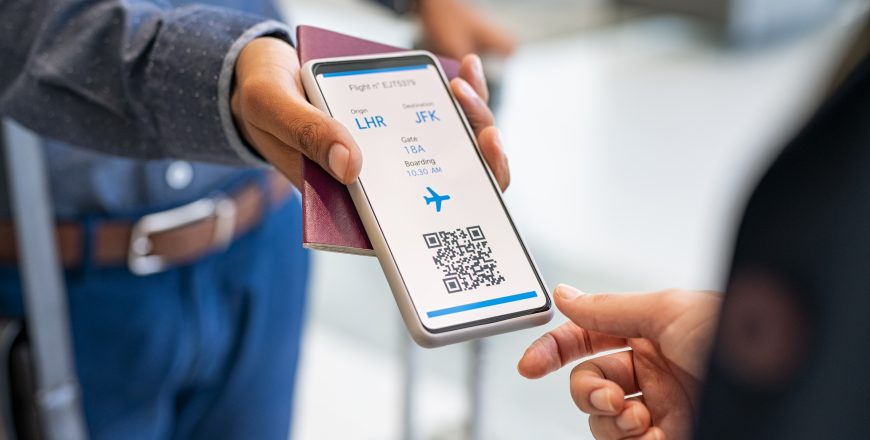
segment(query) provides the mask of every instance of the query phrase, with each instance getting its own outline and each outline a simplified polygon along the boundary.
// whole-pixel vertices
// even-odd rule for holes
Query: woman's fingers
[[[628,338],[644,337],[653,340],[658,340],[658,336],[667,325],[674,321],[676,314],[685,310],[683,308],[669,307],[672,303],[669,299],[669,292],[640,293],[608,293],[586,294],[573,287],[562,284],[557,286],[554,292],[555,304],[562,313],[577,325],[596,331]]]
[[[610,355],[588,360],[577,365],[572,371],[570,377],[570,392],[575,403],[581,410],[590,414],[601,415],[614,415],[623,410],[625,394],[632,394],[638,391],[638,386],[634,376],[634,370],[631,351],[625,351]]]
[[[578,359],[595,354],[602,351],[625,347],[627,343],[625,339],[586,330],[570,322],[566,322],[535,341],[528,347],[518,364],[518,372],[525,377],[533,379],[542,377]]]
[[[636,436],[628,437],[622,440],[667,440],[667,435],[666,437],[665,431],[658,427],[652,427],[644,433],[640,435]]]
[[[623,410],[616,415],[605,416],[603,415],[594,415],[590,416],[589,421],[590,429],[597,440],[621,439],[642,435],[649,430],[651,422],[650,412],[644,404],[637,400],[629,400],[625,402]]]

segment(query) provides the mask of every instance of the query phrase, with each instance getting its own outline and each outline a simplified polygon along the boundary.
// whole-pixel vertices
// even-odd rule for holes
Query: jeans
[[[82,389],[85,415],[91,439],[287,439],[302,326],[309,257],[301,246],[300,205],[297,195],[290,200],[272,209],[259,226],[237,239],[226,251],[205,257],[198,262],[150,276],[138,277],[123,268],[84,268],[65,271],[77,369]],[[16,267],[0,267],[0,314],[19,317],[22,312],[21,285]]]

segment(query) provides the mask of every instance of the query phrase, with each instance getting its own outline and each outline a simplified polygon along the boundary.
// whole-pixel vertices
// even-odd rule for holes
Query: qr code
[[[498,263],[492,256],[492,251],[480,226],[472,226],[462,229],[456,229],[452,231],[442,231],[430,233],[423,235],[427,247],[433,251],[433,260],[437,269],[441,271],[443,275],[442,281],[448,293],[472,290],[484,286],[491,286],[498,285],[505,281],[505,277],[498,271]]]

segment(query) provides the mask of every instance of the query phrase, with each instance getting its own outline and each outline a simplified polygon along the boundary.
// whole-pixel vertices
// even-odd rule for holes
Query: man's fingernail
[[[329,167],[333,174],[339,178],[344,179],[348,168],[350,153],[349,149],[345,146],[339,143],[335,143],[330,148],[328,154],[328,161]]]
[[[590,402],[592,406],[601,411],[613,412],[615,409],[611,399],[611,391],[607,388],[601,388],[594,391],[590,394]]]
[[[571,286],[565,284],[561,284],[556,287],[555,291],[555,295],[564,300],[572,300],[584,294],[583,292]]]
[[[636,410],[629,410],[627,411],[623,411],[620,415],[616,417],[615,423],[619,429],[625,432],[629,432],[636,429],[640,426],[640,420]]]
[[[465,81],[460,79],[459,82],[460,87],[462,90],[463,94],[470,97],[478,97],[478,96],[475,90],[471,87],[469,83]]]

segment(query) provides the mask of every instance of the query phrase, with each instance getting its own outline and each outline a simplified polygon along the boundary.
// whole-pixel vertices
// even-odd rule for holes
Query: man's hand
[[[235,71],[235,84],[231,99],[231,108],[236,124],[245,140],[297,186],[301,184],[301,158],[303,154],[316,162],[342,183],[349,184],[355,181],[359,174],[363,159],[360,149],[348,131],[337,121],[307,102],[300,78],[300,68],[294,47],[276,38],[265,37],[254,40],[243,49],[237,61]],[[493,116],[486,104],[488,94],[479,59],[473,55],[463,58],[459,78],[452,80],[451,85],[476,134],[481,150],[503,190],[508,186],[509,173],[498,130],[493,125]]]
[[[588,360],[575,366],[570,375],[570,392],[577,406],[590,415],[589,421],[592,433],[598,439],[687,439],[691,437],[692,423],[697,406],[697,392],[718,318],[722,298],[719,293],[670,290],[655,293],[607,294],[584,294],[569,286],[561,285],[556,288],[554,296],[557,307],[571,320],[541,337],[526,350],[518,365],[519,373],[528,378],[540,378],[578,359],[604,351],[629,346],[632,350]],[[642,392],[644,396],[625,400],[625,395]]]
[[[507,56],[514,50],[516,43],[513,37],[506,31],[492,22],[480,13],[460,0],[418,0],[418,12],[422,25],[426,42],[431,48],[435,52],[459,59],[463,56],[472,53],[494,53],[501,56]]]

